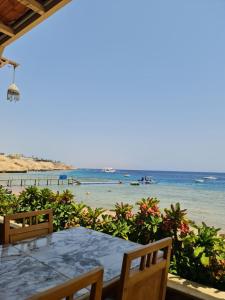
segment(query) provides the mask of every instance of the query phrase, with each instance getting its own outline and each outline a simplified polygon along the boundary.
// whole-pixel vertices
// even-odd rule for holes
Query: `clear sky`
[[[22,97],[21,102],[15,104],[6,102],[6,90],[12,76],[9,66],[0,70],[0,152],[21,153],[60,160],[73,164],[78,167],[108,167],[135,169],[225,171],[225,0],[84,0],[74,1],[5,50],[4,55],[19,62],[21,66],[17,73],[17,83],[21,91]]]

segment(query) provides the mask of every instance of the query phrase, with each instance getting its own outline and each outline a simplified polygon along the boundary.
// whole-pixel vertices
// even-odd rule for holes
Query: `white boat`
[[[130,174],[124,174],[124,177],[130,177]]]
[[[196,178],[195,183],[204,183],[204,179],[197,179]]]
[[[205,178],[203,179],[210,180],[216,180],[218,178],[214,176],[207,176],[202,178]]]
[[[114,173],[117,171],[115,169],[111,168],[106,168],[102,170],[103,172],[108,173]]]

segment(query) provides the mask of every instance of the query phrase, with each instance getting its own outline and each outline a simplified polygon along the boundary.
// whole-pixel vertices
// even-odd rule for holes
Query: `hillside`
[[[61,162],[53,162],[55,161],[36,159],[38,158],[25,157],[21,155],[8,155],[0,154],[0,172],[17,172],[36,171],[40,171],[61,170],[69,170],[74,169],[73,167],[65,164]]]

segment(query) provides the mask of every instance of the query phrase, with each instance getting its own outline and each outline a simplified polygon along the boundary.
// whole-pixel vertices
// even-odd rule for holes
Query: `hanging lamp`
[[[20,92],[18,88],[15,83],[15,74],[16,66],[13,66],[13,79],[12,84],[10,84],[9,88],[8,86],[7,95],[7,100],[11,102],[14,101],[16,102],[20,100]]]

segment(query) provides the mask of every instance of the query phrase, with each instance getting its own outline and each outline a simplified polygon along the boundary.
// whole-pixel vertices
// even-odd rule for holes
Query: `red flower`
[[[125,219],[129,219],[129,218],[133,217],[133,213],[130,211],[131,212],[127,212],[125,216]]]
[[[147,211],[150,215],[155,216],[160,216],[160,214],[159,209],[157,205],[153,205],[150,209],[149,207]]]
[[[189,233],[190,228],[189,227],[187,223],[181,223],[180,227],[179,227],[181,234],[185,234]]]

